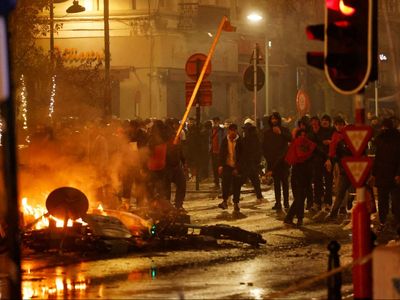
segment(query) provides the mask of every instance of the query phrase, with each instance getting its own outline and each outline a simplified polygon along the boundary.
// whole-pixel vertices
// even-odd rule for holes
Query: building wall
[[[177,24],[180,1],[150,1],[150,10],[160,12],[162,18],[148,18],[149,2],[142,0],[119,0],[110,2],[110,37],[111,69],[122,68],[129,70],[129,78],[121,80],[119,87],[120,103],[118,115],[122,118],[145,117],[165,117],[169,114],[180,117],[185,108],[184,87],[185,81],[189,80],[184,74],[185,63],[189,56],[195,53],[202,53],[207,54],[213,41],[208,32],[195,30],[184,32],[177,32]],[[63,24],[62,28],[55,36],[55,45],[61,49],[68,48],[75,48],[79,51],[89,51],[102,52],[104,48],[104,40],[103,1],[91,0],[79,1],[88,9],[83,13],[65,15],[65,10],[71,3],[63,3],[55,5],[55,21]],[[225,37],[223,33],[217,46],[211,63],[213,72],[237,72],[237,44],[235,39]],[[228,98],[236,101],[237,93],[232,92],[232,84],[228,89],[226,83],[213,82],[216,107],[215,111],[222,114],[231,115],[223,110],[235,105],[225,105]],[[204,5],[230,6],[230,1],[192,1]],[[170,69],[180,70],[180,77],[170,79],[168,76]],[[39,41],[45,48],[49,44],[45,38]],[[218,76],[217,80],[223,80],[223,76]],[[214,35],[217,28],[212,28]]]

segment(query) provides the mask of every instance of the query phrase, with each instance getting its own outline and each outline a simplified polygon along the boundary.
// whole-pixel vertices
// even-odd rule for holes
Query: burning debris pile
[[[175,210],[163,215],[151,216],[158,221],[149,220],[131,212],[107,209],[103,209],[101,205],[95,209],[89,210],[89,202],[87,198],[80,190],[70,187],[61,187],[50,193],[46,200],[46,210],[39,212],[28,205],[26,199],[23,202],[24,212],[35,216],[34,220],[24,226],[23,241],[26,247],[36,252],[79,252],[83,253],[94,252],[101,254],[123,254],[148,247],[149,248],[168,246],[173,242],[183,245],[192,242],[211,240],[215,242],[220,239],[225,239],[238,241],[256,246],[266,242],[259,234],[247,231],[240,228],[226,225],[218,225],[206,226],[190,225],[190,216],[178,214]]]
[[[61,187],[50,193],[46,200],[46,211],[42,211],[42,215],[38,216],[39,209],[34,209],[28,206],[25,199],[23,202],[24,211],[35,213],[35,220],[24,227],[23,241],[25,246],[32,250],[41,252],[46,251],[58,251],[89,252],[94,251],[102,253],[124,252],[125,253],[144,245],[144,240],[149,238],[149,232],[151,227],[147,221],[139,217],[129,213],[110,210],[105,210],[100,206],[88,213],[89,206],[89,202],[87,198],[80,190],[70,187]],[[120,218],[126,222],[123,223]]]

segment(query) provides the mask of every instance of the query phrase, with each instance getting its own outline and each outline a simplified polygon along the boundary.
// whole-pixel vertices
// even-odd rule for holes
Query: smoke
[[[115,208],[119,205],[118,196],[120,191],[121,171],[128,166],[138,165],[138,152],[128,151],[129,145],[127,138],[123,133],[122,125],[119,121],[104,125],[97,121],[93,121],[84,125],[75,124],[71,122],[60,125],[56,128],[44,125],[38,125],[31,137],[31,143],[19,150],[19,194],[21,198],[26,197],[31,205],[45,205],[46,199],[50,192],[59,187],[67,186],[79,189],[88,197],[91,208],[97,207],[98,203],[104,203],[106,207]]]

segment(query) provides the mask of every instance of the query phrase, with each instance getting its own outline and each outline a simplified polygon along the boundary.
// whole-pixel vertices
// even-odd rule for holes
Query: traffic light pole
[[[10,0],[8,1],[3,1],[0,5],[0,96],[1,114],[6,124],[5,128],[3,145],[2,149],[3,153],[3,168],[5,201],[4,205],[6,214],[4,218],[5,223],[0,224],[0,226],[5,225],[5,236],[0,237],[5,239],[6,243],[6,251],[5,263],[8,264],[6,268],[1,267],[0,272],[5,272],[8,283],[9,290],[4,291],[4,285],[0,289],[0,297],[12,299],[22,299],[21,288],[21,271],[19,215],[17,175],[17,164],[15,118],[15,106],[12,100],[10,68],[10,60],[8,56],[9,44],[7,25],[8,27],[8,10],[12,8],[15,3]],[[4,257],[0,253],[0,260]],[[3,221],[1,215],[0,221]]]
[[[269,115],[269,42],[266,38],[265,45],[265,56],[264,54],[265,60],[265,115]]]
[[[258,45],[256,44],[254,49],[253,52],[253,76],[254,80],[253,87],[253,94],[254,112],[254,121],[257,122],[257,62],[258,50],[257,52]]]
[[[365,194],[365,187],[356,188],[356,203],[352,211],[352,225],[353,247],[353,261],[355,261],[366,256],[372,252],[372,246],[370,226],[370,214],[368,210],[368,205]],[[372,299],[372,267],[371,260],[361,265],[354,265],[352,271],[353,277],[354,299]],[[355,119],[355,125],[363,125],[365,121],[364,94],[363,91],[354,95]]]

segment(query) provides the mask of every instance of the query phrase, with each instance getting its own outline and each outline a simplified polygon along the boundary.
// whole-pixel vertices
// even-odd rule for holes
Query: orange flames
[[[41,229],[49,227],[50,219],[55,221],[56,227],[60,228],[64,227],[64,220],[59,219],[51,215],[48,215],[45,207],[40,205],[32,206],[28,203],[28,198],[24,197],[21,202],[21,212],[23,216],[24,222],[24,226],[40,218],[40,220],[34,225],[33,229]],[[80,218],[74,221],[84,225],[88,225]],[[67,227],[73,227],[73,221],[69,219],[67,222]]]

